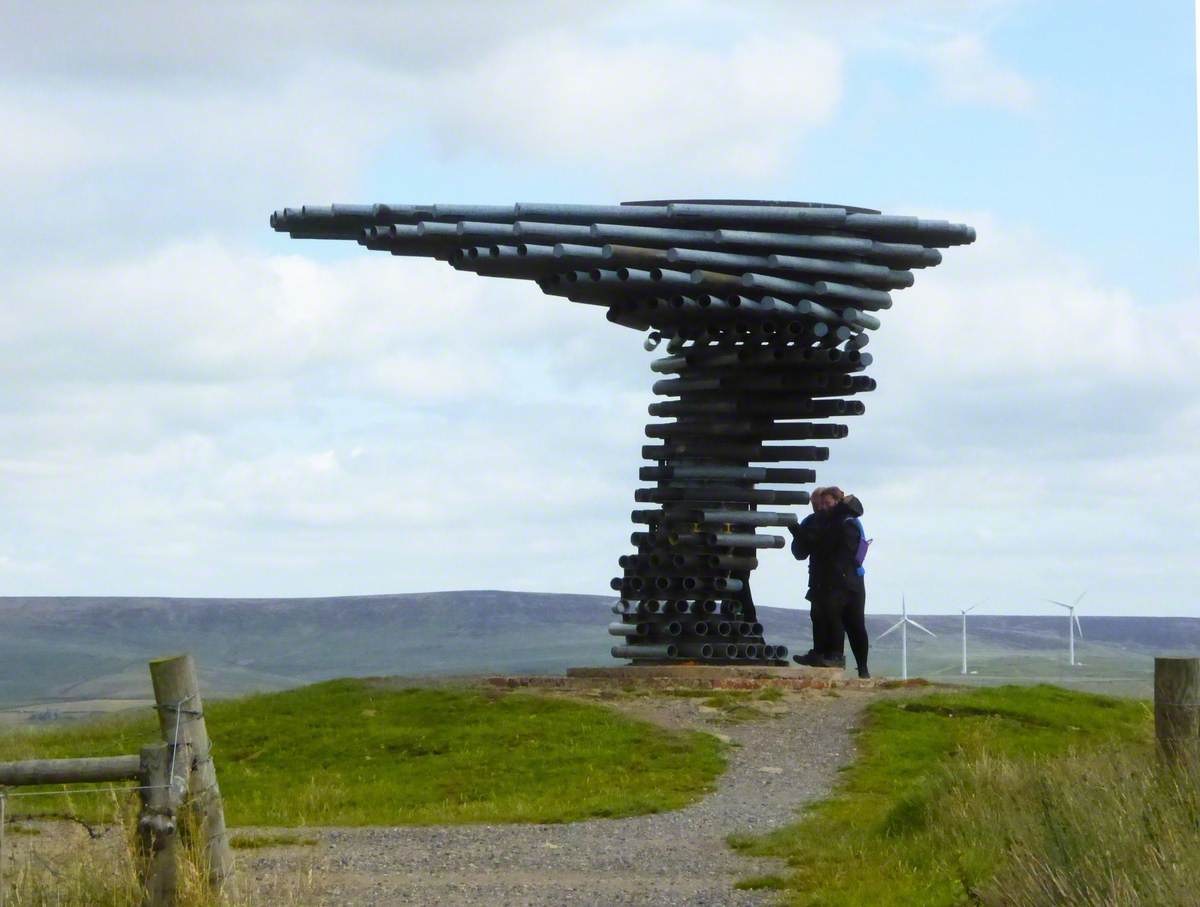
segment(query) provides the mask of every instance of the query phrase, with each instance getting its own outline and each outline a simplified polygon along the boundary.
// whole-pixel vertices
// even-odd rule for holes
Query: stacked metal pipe
[[[609,321],[649,333],[647,350],[666,340],[668,355],[653,362],[655,394],[670,399],[650,405],[649,415],[668,420],[647,424],[643,456],[654,465],[641,468],[635,501],[654,506],[633,511],[635,553],[620,557],[621,576],[611,582],[620,595],[608,632],[621,640],[611,654],[637,662],[786,663],[787,647],[765,643],[748,582],[760,549],[783,548],[784,537],[757,530],[796,523],[796,513],[758,508],[807,504],[808,492],[758,486],[802,486],[816,481],[813,468],[779,465],[827,460],[828,447],[793,443],[842,438],[848,426],[828,420],[863,414],[863,403],[851,398],[876,387],[862,372],[871,363],[867,332],[881,326],[877,313],[892,306],[891,291],[913,285],[913,270],[939,264],[942,248],[974,241],[974,229],[962,224],[882,214],[871,209],[795,202],[674,200],[602,205],[340,205],[283,209],[272,214],[271,226],[296,238],[349,240],[392,255],[433,257],[475,274],[535,281],[544,293],[604,308]]]

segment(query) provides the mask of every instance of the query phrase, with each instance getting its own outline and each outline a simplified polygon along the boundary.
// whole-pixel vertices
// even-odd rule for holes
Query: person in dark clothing
[[[860,518],[864,510],[856,497],[849,495],[828,512],[826,544],[822,552],[828,559],[828,593],[830,611],[837,611],[839,628],[842,633],[837,640],[835,657],[839,655],[844,666],[844,640],[848,639],[855,659],[859,676],[866,679],[870,676],[868,667],[869,639],[865,623],[865,571],[860,560],[865,554],[863,547],[865,541]]]
[[[830,607],[828,570],[829,558],[821,556],[828,543],[829,513],[840,499],[839,489],[816,488],[810,496],[814,512],[798,525],[789,527],[793,537],[791,551],[798,560],[809,560],[809,582],[806,597],[810,604],[813,638],[812,648],[806,654],[793,656],[798,663],[814,666],[838,666],[832,662],[840,655],[842,631],[838,612]]]
[[[844,642],[849,637],[860,677],[869,677],[867,662],[869,640],[865,625],[865,585],[859,556],[863,535],[859,518],[863,512],[862,504],[854,496],[844,496],[838,488],[816,489],[813,494],[815,512],[793,529],[792,553],[799,559],[808,559],[810,579],[807,597],[811,604],[814,636],[813,649],[804,655],[794,656],[797,663],[825,667],[845,667]]]

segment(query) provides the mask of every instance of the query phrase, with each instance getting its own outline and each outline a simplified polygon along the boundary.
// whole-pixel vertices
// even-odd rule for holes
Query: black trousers
[[[827,657],[844,657],[845,643],[848,638],[857,666],[861,669],[866,668],[869,651],[869,638],[865,623],[865,585],[860,581],[847,588],[841,588],[813,594],[810,613],[813,625],[814,651]]]
[[[842,621],[842,604],[841,597],[828,591],[812,592],[810,613],[813,630],[813,648],[816,653],[828,657],[842,657],[844,650],[844,631]]]
[[[866,669],[869,651],[869,637],[865,622],[865,584],[860,580],[841,594],[841,620],[845,636],[849,641],[857,666],[861,670]]]

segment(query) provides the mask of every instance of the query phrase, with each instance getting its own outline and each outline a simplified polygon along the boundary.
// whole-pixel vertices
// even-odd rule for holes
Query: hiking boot
[[[806,666],[820,666],[821,656],[812,649],[803,654],[797,654],[793,656],[793,660],[798,664]]]
[[[806,666],[825,668],[845,668],[845,660],[844,656],[827,656],[811,650],[803,655],[793,656],[793,660],[797,663]]]
[[[864,666],[858,668],[858,677],[861,679],[871,679],[871,675],[868,669]]]

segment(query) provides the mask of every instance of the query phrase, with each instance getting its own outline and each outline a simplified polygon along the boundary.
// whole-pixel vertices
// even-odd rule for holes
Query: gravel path
[[[615,707],[670,727],[701,729],[720,734],[741,745],[730,748],[730,764],[715,793],[686,809],[650,816],[549,825],[484,825],[382,828],[328,828],[311,830],[317,846],[266,848],[238,853],[243,884],[276,890],[281,878],[297,880],[296,902],[318,905],[467,905],[553,907],[560,905],[689,905],[755,905],[772,903],[772,892],[735,891],[731,886],[739,877],[779,871],[775,861],[753,860],[733,854],[723,842],[731,832],[763,832],[791,821],[797,807],[828,794],[837,772],[852,757],[851,733],[871,692],[843,690],[836,695],[814,691],[790,693],[780,703],[759,703],[775,715],[730,725],[699,700],[661,697],[611,701]]]

